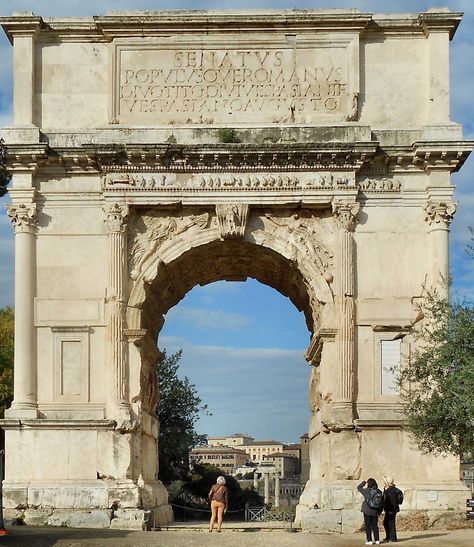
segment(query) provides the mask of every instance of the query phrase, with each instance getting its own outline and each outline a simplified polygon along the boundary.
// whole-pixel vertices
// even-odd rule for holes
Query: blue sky
[[[198,425],[198,431],[212,435],[231,434],[238,431],[249,433],[258,438],[273,438],[288,442],[295,441],[306,431],[309,417],[308,404],[308,379],[310,370],[303,357],[309,338],[304,319],[289,300],[272,289],[253,281],[245,283],[218,282],[205,287],[195,287],[167,316],[165,326],[160,336],[160,346],[171,352],[183,347],[181,374],[186,374],[196,386],[200,395],[212,412],[212,416],[203,416]],[[15,11],[30,11],[43,16],[89,16],[115,10],[198,9],[225,9],[356,8],[369,12],[419,12],[439,4],[466,13],[451,45],[451,88],[452,120],[463,124],[465,138],[474,140],[474,72],[471,67],[474,56],[474,2],[470,0],[425,2],[413,0],[387,1],[297,1],[229,0],[207,1],[107,0],[3,0],[0,5],[0,15],[9,15]],[[468,226],[474,223],[474,158],[470,158],[461,172],[452,177],[457,187],[455,197],[459,205],[451,230],[451,265],[455,290],[474,300],[474,262],[466,256],[465,247],[469,240]],[[9,198],[2,198],[0,204],[0,306],[13,305],[13,234],[4,206]],[[8,40],[0,33],[0,127],[12,124],[12,52]]]

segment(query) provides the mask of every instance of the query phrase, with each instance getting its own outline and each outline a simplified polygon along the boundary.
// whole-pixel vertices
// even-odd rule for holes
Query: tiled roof
[[[273,445],[281,445],[285,444],[279,441],[269,440],[262,440],[260,441],[254,441],[247,443],[244,445],[241,446],[246,446]]]

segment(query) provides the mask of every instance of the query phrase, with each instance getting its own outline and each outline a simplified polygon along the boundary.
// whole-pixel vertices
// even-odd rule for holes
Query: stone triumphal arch
[[[305,527],[350,531],[360,520],[355,486],[362,477],[391,472],[406,492],[406,507],[422,511],[446,509],[464,498],[456,460],[421,455],[406,432],[391,370],[410,349],[410,329],[417,320],[424,284],[438,284],[448,268],[448,231],[455,210],[450,174],[461,167],[471,148],[449,116],[449,44],[462,15],[442,10],[395,16],[336,10],[272,12],[168,12],[119,14],[79,19],[48,19],[24,13],[0,19],[14,51],[14,125],[3,130],[13,183],[8,211],[16,233],[16,324],[14,401],[2,423],[6,433],[5,506],[25,513],[27,521],[119,527],[140,526],[145,518],[164,524],[173,517],[157,466],[158,424],[153,412],[159,397],[154,370],[160,355],[156,342],[166,313],[196,284],[253,277],[287,295],[305,316],[312,338],[306,357],[311,366],[309,427],[311,474],[298,508],[297,519]]]

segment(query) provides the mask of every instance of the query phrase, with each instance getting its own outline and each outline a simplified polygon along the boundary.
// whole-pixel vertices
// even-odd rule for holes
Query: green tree
[[[0,139],[0,198],[7,193],[7,186],[11,179],[11,175],[6,167],[6,155],[4,143],[3,139]]]
[[[178,377],[179,361],[182,354],[182,349],[175,354],[167,356],[165,351],[162,360],[157,367],[158,382],[160,389],[160,398],[157,408],[157,415],[160,422],[159,445],[159,472],[160,478],[165,484],[169,484],[173,481],[187,479],[189,468],[188,458],[191,448],[207,443],[207,435],[199,435],[195,430],[195,424],[201,412],[207,412],[207,405],[203,405],[195,387],[186,376],[182,379]]]
[[[0,308],[0,417],[3,418],[5,409],[9,407],[13,399],[13,369],[14,347],[14,311],[10,306],[5,308]]]
[[[426,453],[431,452],[436,454],[449,453],[462,457],[469,457],[474,451],[474,310],[473,304],[457,299],[450,300],[440,297],[436,291],[427,292],[422,311],[425,318],[416,326],[413,335],[417,347],[410,357],[405,359],[398,380],[408,426],[421,450]]]
[[[259,494],[252,488],[246,489],[242,489],[237,480],[232,476],[227,474],[215,466],[208,464],[195,464],[192,471],[191,480],[187,481],[182,487],[183,491],[187,492],[207,503],[207,497],[212,485],[216,483],[217,478],[221,475],[225,477],[229,500],[229,510],[243,510],[247,502],[252,506],[263,505],[263,500]]]

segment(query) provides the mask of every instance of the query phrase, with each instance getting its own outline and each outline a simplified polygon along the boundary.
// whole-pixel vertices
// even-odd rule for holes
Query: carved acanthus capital
[[[127,205],[122,205],[117,203],[113,203],[104,208],[104,211],[106,215],[105,224],[106,222],[107,231],[110,233],[121,233],[125,231],[126,225],[126,221],[128,214],[129,210]]]
[[[247,221],[248,211],[249,207],[248,204],[238,203],[230,203],[226,204],[216,204],[216,210],[221,236],[223,239],[235,237],[243,237]]]
[[[15,230],[15,233],[20,233],[24,232],[29,233],[33,233],[37,230],[36,205],[35,203],[28,205],[23,204],[13,205],[7,205],[7,211]]]
[[[332,204],[333,214],[335,218],[337,223],[344,229],[348,231],[353,231],[356,223],[358,213],[360,208],[360,204],[356,202],[347,202],[339,201]]]
[[[441,224],[444,228],[448,229],[453,218],[457,208],[457,202],[428,202],[425,208],[426,215],[425,218],[426,222],[430,225],[435,224]]]

